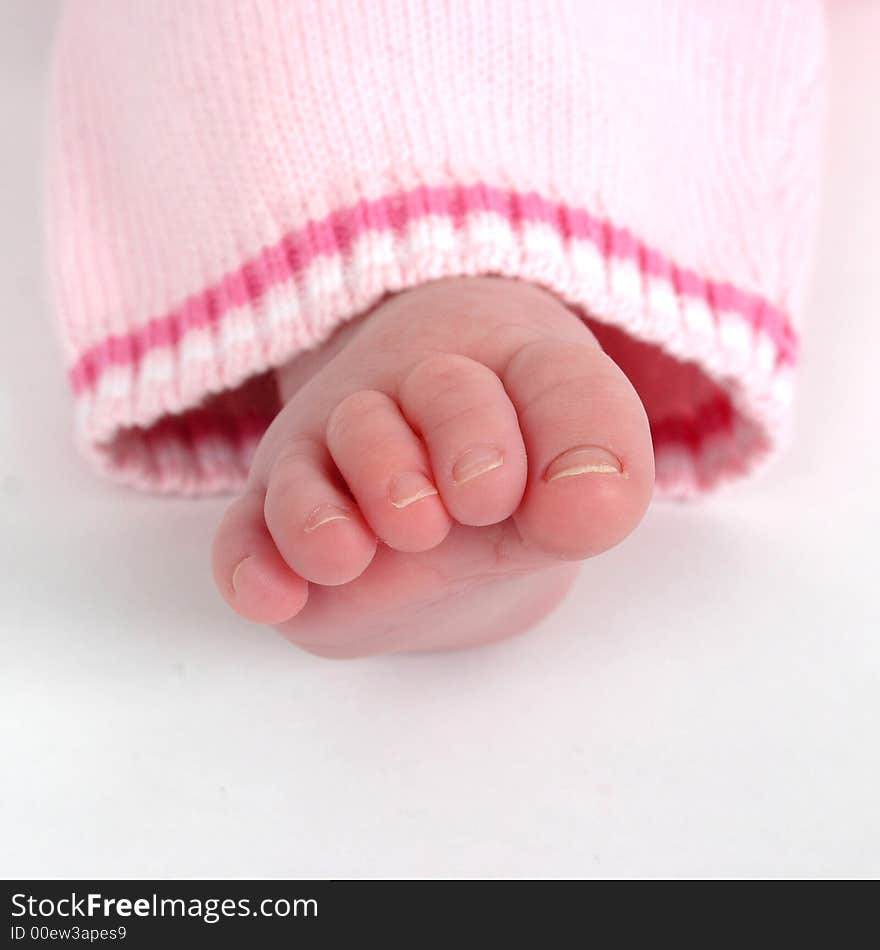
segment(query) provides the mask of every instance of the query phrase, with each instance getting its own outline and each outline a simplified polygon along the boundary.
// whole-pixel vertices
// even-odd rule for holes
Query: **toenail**
[[[304,529],[307,532],[312,532],[321,526],[333,521],[342,520],[350,520],[350,513],[345,509],[333,504],[322,504],[317,507],[311,512],[306,521]]]
[[[398,474],[392,481],[389,490],[389,499],[395,508],[402,509],[424,498],[439,494],[436,488],[422,473],[412,472]]]
[[[239,576],[241,570],[247,563],[253,559],[252,555],[244,558],[238,562],[233,571],[231,579],[231,584],[233,593],[238,593],[237,586],[237,578],[240,579]]]
[[[544,477],[547,482],[569,477],[590,473],[611,474],[623,474],[623,467],[619,458],[607,450],[599,446],[587,445],[573,448],[561,454],[550,463],[546,470]]]
[[[456,484],[460,485],[497,468],[503,465],[503,455],[498,449],[490,446],[478,446],[467,450],[455,463],[452,470],[453,479]]]

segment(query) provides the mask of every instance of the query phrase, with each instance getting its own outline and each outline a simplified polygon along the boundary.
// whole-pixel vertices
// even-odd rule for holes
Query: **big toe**
[[[509,362],[503,382],[516,408],[528,456],[528,480],[521,505],[513,517],[524,539],[552,556],[584,559],[616,545],[636,527],[650,502],[654,478],[654,460],[650,430],[644,407],[627,377],[589,335],[583,343],[543,340],[525,345]]]

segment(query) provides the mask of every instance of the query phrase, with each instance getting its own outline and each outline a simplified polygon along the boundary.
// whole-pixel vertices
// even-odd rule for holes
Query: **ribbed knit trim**
[[[543,286],[594,320],[611,324],[681,360],[694,362],[723,394],[712,405],[696,406],[687,418],[667,419],[653,425],[659,492],[685,497],[754,468],[781,438],[790,402],[797,338],[784,312],[759,296],[683,268],[624,229],[587,212],[537,195],[482,185],[421,187],[343,208],[288,235],[234,271],[128,335],[109,337],[82,353],[69,371],[77,402],[78,432],[86,452],[111,476],[138,487],[195,494],[233,489],[242,484],[256,442],[270,420],[269,414],[226,413],[203,405],[209,396],[234,388],[325,340],[340,322],[363,312],[387,294],[443,277],[494,274],[526,280]]]

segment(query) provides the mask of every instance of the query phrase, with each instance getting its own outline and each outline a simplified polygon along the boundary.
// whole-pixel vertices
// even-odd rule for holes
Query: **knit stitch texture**
[[[241,486],[256,442],[279,406],[268,372],[326,339],[341,322],[365,312],[387,294],[444,276],[500,274],[541,284],[584,316],[639,390],[652,424],[659,492],[684,497],[752,470],[785,438],[798,345],[796,326],[815,203],[825,47],[819,0],[606,0],[76,0],[63,13],[55,47],[48,186],[50,253],[57,312],[75,398],[78,443],[101,470],[134,486],[192,494]]]

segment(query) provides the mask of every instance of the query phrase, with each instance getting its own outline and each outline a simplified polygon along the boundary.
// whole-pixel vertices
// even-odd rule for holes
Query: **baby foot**
[[[549,293],[527,283],[498,278],[460,278],[432,282],[385,300],[367,315],[342,328],[325,346],[300,356],[277,375],[284,406],[263,437],[253,461],[247,491],[228,509],[214,541],[213,568],[217,585],[230,606],[246,619],[277,625],[294,643],[325,656],[354,656],[393,651],[458,647],[502,638],[528,627],[556,605],[573,579],[574,561],[595,555],[619,542],[636,526],[648,505],[653,484],[653,454],[647,417],[634,388],[580,319]]]

